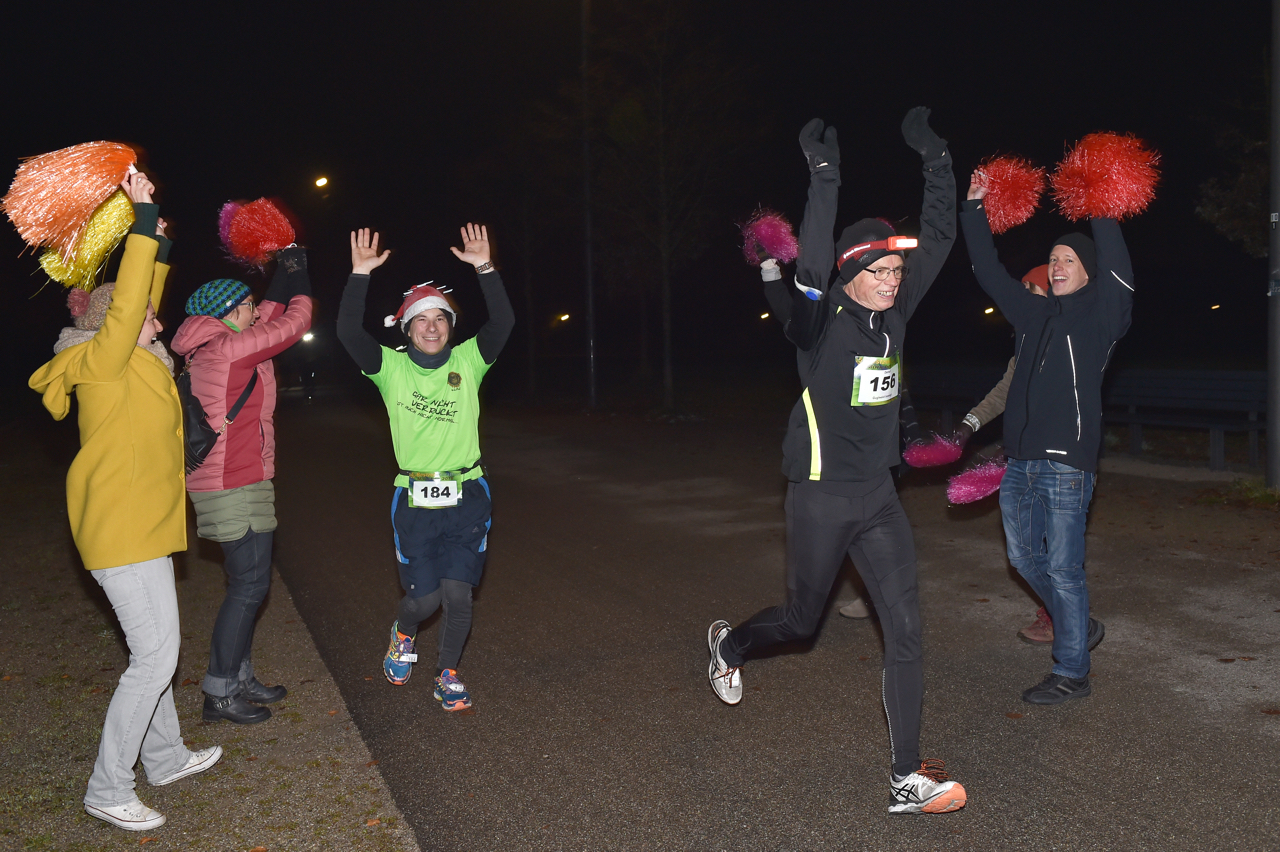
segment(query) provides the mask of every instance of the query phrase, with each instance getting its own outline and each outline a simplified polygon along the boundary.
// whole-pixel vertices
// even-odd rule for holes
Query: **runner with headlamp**
[[[882,219],[864,219],[845,229],[837,244],[832,240],[840,181],[836,131],[815,118],[799,136],[812,176],[801,231],[795,291],[779,280],[766,283],[766,297],[796,349],[804,392],[793,411],[784,444],[784,473],[787,477],[787,596],[784,604],[761,611],[735,628],[718,620],[708,630],[710,684],[724,703],[737,704],[742,698],[742,663],[768,647],[813,635],[846,553],[853,559],[875,607],[884,633],[885,653],[882,687],[892,750],[891,813],[942,813],[965,806],[965,788],[949,780],[939,760],[920,761],[918,745],[923,687],[915,553],[910,524],[899,502],[889,469],[900,462],[898,428],[901,353],[907,322],[939,272],[956,238],[956,188],[946,144],[928,125],[929,110],[919,106],[908,113],[901,126],[905,141],[923,157],[925,188],[919,241],[900,236]],[[838,281],[827,290],[832,264],[838,267]],[[904,251],[914,248],[908,263]]]

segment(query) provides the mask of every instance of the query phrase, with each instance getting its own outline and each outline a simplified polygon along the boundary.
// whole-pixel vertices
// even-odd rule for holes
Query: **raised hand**
[[[132,172],[122,181],[121,186],[130,201],[136,204],[141,203],[153,203],[152,197],[155,189],[154,184],[141,172]]]
[[[970,187],[967,194],[967,200],[979,200],[985,197],[989,190],[989,179],[985,172],[980,169],[976,169],[972,174]]]
[[[839,147],[835,127],[827,127],[824,134],[824,122],[816,117],[806,124],[800,134],[799,140],[811,173],[839,169]]]
[[[487,234],[487,226],[468,223],[460,229],[463,243],[463,248],[450,247],[451,252],[459,259],[474,266],[478,269],[491,261],[491,249]]]
[[[925,162],[937,159],[946,152],[947,142],[936,134],[929,125],[930,108],[919,106],[910,110],[904,118],[901,128],[904,139],[909,146],[920,154]]]
[[[385,250],[382,254],[378,253],[379,234],[375,232],[371,237],[369,228],[364,228],[350,233],[352,265],[352,274],[358,274],[367,275],[386,261],[390,254],[390,250]]]

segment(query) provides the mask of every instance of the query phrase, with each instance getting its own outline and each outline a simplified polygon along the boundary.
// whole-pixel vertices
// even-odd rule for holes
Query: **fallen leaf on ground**
[[[184,686],[195,685],[196,681],[189,679],[184,679],[180,686]]]
[[[333,716],[337,714],[339,710],[330,710],[329,712],[328,710],[328,715]]]
[[[379,761],[375,759],[370,761],[365,764],[367,768],[372,767],[378,765]]]
[[[366,826],[372,826],[380,824],[380,819],[376,818],[371,818],[366,821]]]
[[[1009,712],[1005,714],[1008,718],[1013,719],[1018,719],[1023,718],[1023,714],[1015,712]]]

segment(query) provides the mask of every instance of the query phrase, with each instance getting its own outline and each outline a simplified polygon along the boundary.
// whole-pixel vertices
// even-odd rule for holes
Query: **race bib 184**
[[[856,365],[854,371],[851,406],[883,405],[891,401],[900,394],[900,363],[898,353],[886,357],[856,356]]]
[[[410,480],[410,506],[416,508],[439,508],[457,506],[460,495],[461,482],[450,479],[434,479],[430,480]]]

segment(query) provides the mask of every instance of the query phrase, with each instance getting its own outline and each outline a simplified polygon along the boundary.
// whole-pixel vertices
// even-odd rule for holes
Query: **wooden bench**
[[[1117,370],[1105,378],[1103,388],[1104,422],[1129,426],[1131,455],[1142,455],[1142,426],[1178,429],[1208,429],[1210,438],[1209,467],[1214,470],[1225,470],[1225,432],[1248,432],[1250,466],[1259,466],[1259,432],[1265,429],[1266,371],[1156,370]]]
[[[1214,470],[1225,470],[1225,432],[1249,432],[1249,465],[1260,466],[1259,433],[1265,429],[1266,397],[1266,371],[1158,370],[1123,369],[1109,371],[1103,385],[1104,422],[1129,426],[1131,454],[1142,455],[1142,426],[1191,430],[1208,429],[1210,440],[1209,467]],[[940,411],[940,430],[944,435],[952,431],[956,419],[978,403],[1002,377],[1005,365],[926,364],[908,366],[904,373],[904,384],[916,408]]]

